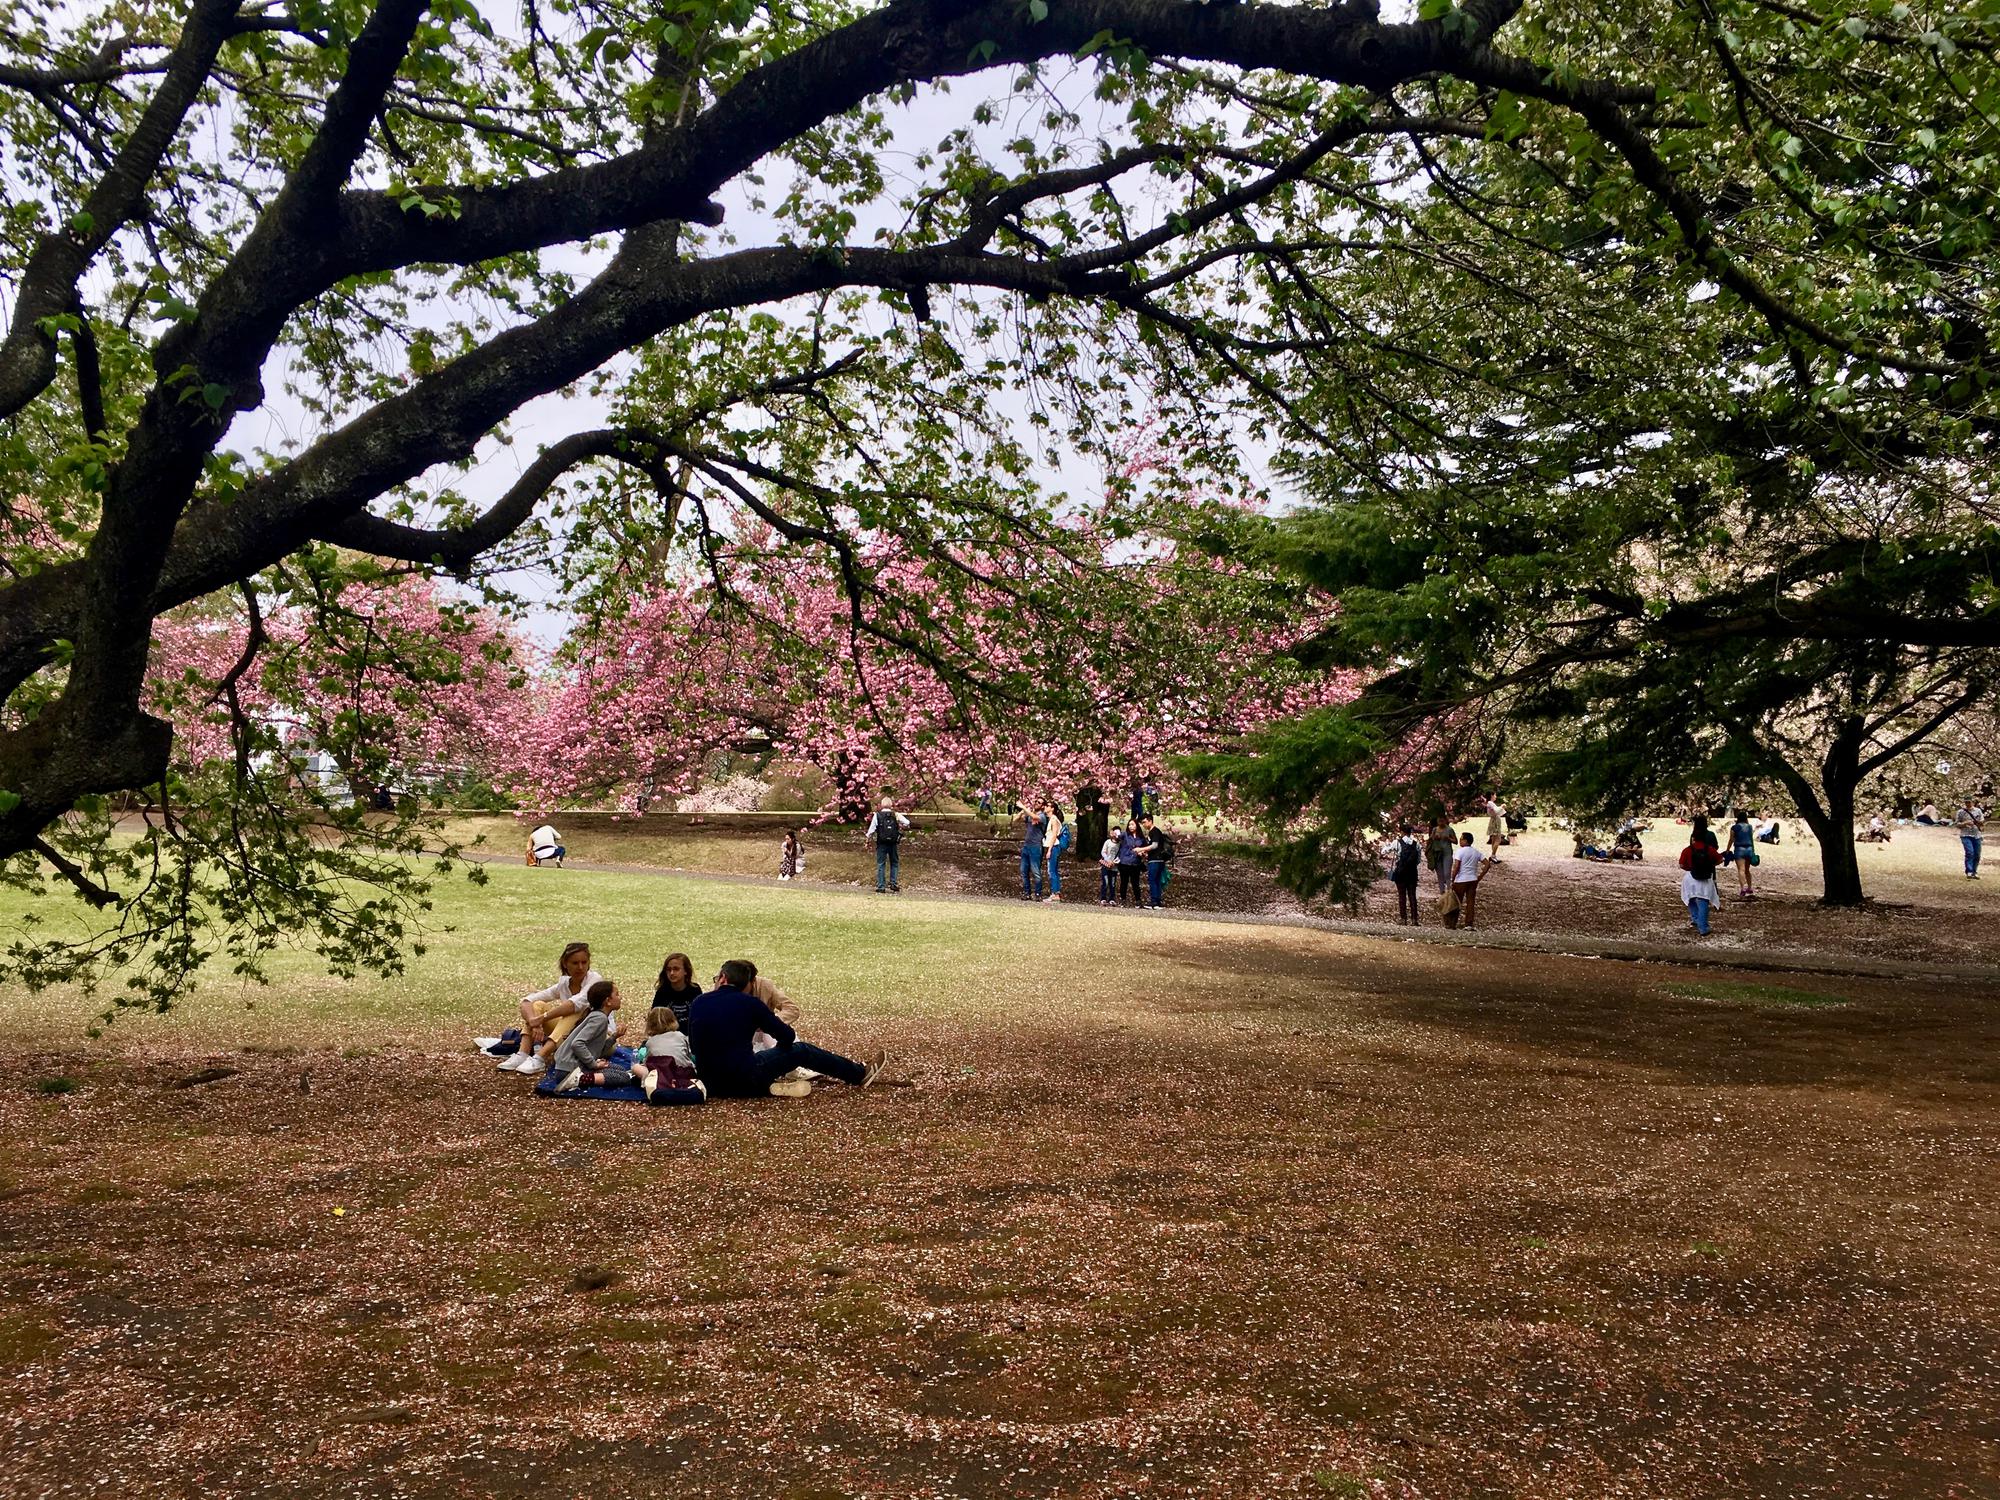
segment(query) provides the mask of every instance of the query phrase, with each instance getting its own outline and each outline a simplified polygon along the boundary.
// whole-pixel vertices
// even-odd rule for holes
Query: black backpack
[[[1418,877],[1421,849],[1413,840],[1405,839],[1400,841],[1394,869],[1394,882],[1400,884],[1414,884]]]
[[[1698,842],[1690,844],[1688,871],[1698,881],[1705,881],[1713,877],[1717,866],[1717,858],[1715,850],[1705,843]]]
[[[1174,842],[1164,829],[1156,828],[1149,840],[1154,846],[1149,858],[1153,860],[1171,861],[1175,858],[1176,850]]]
[[[894,812],[877,811],[873,835],[878,843],[891,846],[899,845],[902,832],[901,825],[897,816]]]

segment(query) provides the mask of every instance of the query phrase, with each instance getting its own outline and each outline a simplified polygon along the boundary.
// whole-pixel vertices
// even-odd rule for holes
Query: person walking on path
[[[871,819],[866,836],[875,843],[877,863],[877,893],[899,892],[899,859],[901,838],[910,826],[909,819],[894,808],[893,799],[885,796],[881,800],[879,809]]]
[[[797,831],[787,830],[781,846],[779,880],[788,881],[797,877],[803,870],[803,858]]]
[[[1417,890],[1424,850],[1415,837],[1410,823],[1402,823],[1400,836],[1395,844],[1391,875],[1398,897],[1399,925],[1420,925]]]
[[[1468,930],[1476,929],[1476,890],[1483,877],[1489,857],[1476,846],[1472,832],[1466,831],[1461,836],[1460,846],[1454,851],[1452,871],[1452,893],[1456,897],[1461,915],[1461,927]]]
[[[754,966],[738,959],[724,963],[712,989],[694,1004],[686,1030],[696,1069],[711,1097],[764,1097],[773,1083],[801,1066],[864,1089],[874,1082],[887,1059],[880,1051],[866,1065],[797,1039],[796,1031],[763,1002],[746,991],[755,977]],[[775,1039],[777,1046],[758,1051],[752,1045],[760,1030]]]
[[[1015,819],[1023,825],[1020,855],[1023,899],[1039,901],[1045,892],[1045,850],[1044,837],[1047,821],[1044,815],[1023,804]]]
[[[1699,936],[1710,936],[1710,915],[1719,898],[1714,876],[1719,862],[1714,836],[1707,830],[1705,816],[1697,815],[1689,843],[1680,855],[1679,866],[1682,871],[1681,898],[1689,913],[1691,926]]]
[[[1436,882],[1440,897],[1449,890],[1452,882],[1451,873],[1453,862],[1454,842],[1449,828],[1432,819],[1428,826],[1425,847],[1425,861]]]
[[[1488,863],[1494,866],[1501,862],[1500,849],[1508,840],[1505,810],[1496,795],[1489,794],[1486,799],[1487,820],[1487,838],[1490,852]]]
[[[1737,808],[1730,829],[1730,857],[1736,868],[1739,881],[1739,900],[1755,900],[1752,870],[1759,861],[1755,846],[1755,832],[1746,810]]]
[[[1964,873],[1967,880],[1977,880],[1983,845],[1983,825],[1987,809],[1974,802],[1969,794],[1961,802],[1954,815],[1954,827],[1960,838],[1964,854]]]

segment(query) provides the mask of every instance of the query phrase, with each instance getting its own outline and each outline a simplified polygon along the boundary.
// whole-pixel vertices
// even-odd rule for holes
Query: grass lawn
[[[1968,1496],[2000,1492],[2000,1262],[1998,994],[1973,988],[1687,970],[1072,911],[498,866],[487,889],[444,886],[431,952],[399,982],[336,984],[290,961],[270,990],[220,982],[168,1019],[131,1019],[88,1042],[80,997],[18,1001],[0,1024],[0,1382],[10,1415],[5,1493],[484,1496],[651,1492],[720,1496]],[[849,1052],[887,1044],[897,1087],[679,1110],[537,1100],[464,1049],[580,935],[640,1003],[664,952],[753,957],[805,1004],[810,1037]]]

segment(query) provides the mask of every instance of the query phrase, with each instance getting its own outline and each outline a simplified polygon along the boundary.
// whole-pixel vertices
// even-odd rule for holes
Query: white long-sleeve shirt
[[[580,985],[571,989],[569,978],[565,976],[546,989],[534,993],[524,998],[527,1002],[546,1003],[560,1002],[567,1004],[573,1011],[580,1012],[590,1009],[585,996],[592,985],[598,982],[602,977],[596,970],[587,973]]]

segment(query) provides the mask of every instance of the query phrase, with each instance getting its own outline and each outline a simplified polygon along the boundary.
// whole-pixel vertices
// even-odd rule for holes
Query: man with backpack
[[[1697,814],[1693,817],[1689,843],[1680,854],[1679,866],[1683,872],[1681,897],[1689,912],[1692,927],[1697,934],[1705,937],[1710,934],[1709,917],[1719,898],[1715,877],[1720,861],[1717,837],[1709,830],[1707,815]]]
[[[1394,847],[1394,856],[1390,873],[1397,892],[1399,908],[1399,925],[1420,925],[1417,892],[1417,887],[1423,865],[1423,847],[1415,837],[1411,825],[1406,822],[1401,825],[1400,836]]]
[[[872,817],[866,836],[874,842],[877,856],[877,892],[899,892],[899,858],[901,837],[910,826],[909,819],[894,809],[893,799],[885,796],[881,799],[880,808]]]
[[[1146,867],[1148,906],[1156,910],[1163,907],[1163,894],[1169,863],[1174,859],[1176,851],[1174,840],[1165,828],[1158,826],[1150,815],[1141,819],[1142,836],[1145,841],[1137,852],[1143,857]]]

